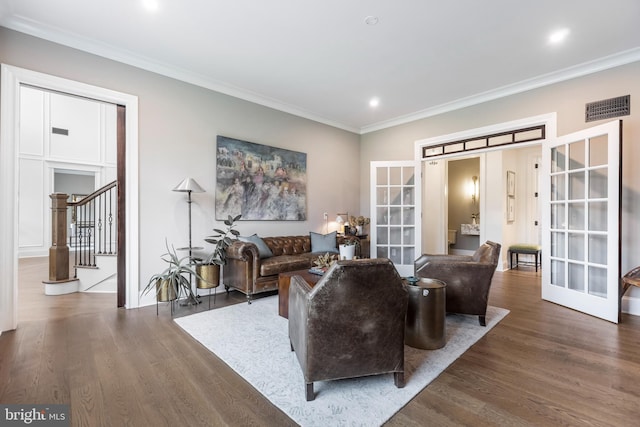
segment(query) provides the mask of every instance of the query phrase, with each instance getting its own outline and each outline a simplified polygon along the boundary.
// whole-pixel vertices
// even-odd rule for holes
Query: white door
[[[542,284],[542,299],[550,301],[613,322],[618,323],[619,307],[620,252],[619,247],[620,231],[621,121],[615,121],[543,143],[542,180],[542,237],[543,255]]]
[[[417,169],[415,161],[392,161],[388,162],[371,162],[371,223],[370,228],[371,250],[371,258],[389,258],[402,276],[413,276],[413,263],[420,254],[420,230],[421,220],[419,222],[420,192],[418,187],[420,180],[415,178]]]

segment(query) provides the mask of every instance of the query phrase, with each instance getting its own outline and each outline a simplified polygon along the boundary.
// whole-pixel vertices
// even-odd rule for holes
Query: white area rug
[[[401,389],[395,387],[392,374],[343,380],[314,383],[315,400],[310,402],[305,401],[304,380],[295,353],[290,350],[288,334],[288,320],[278,315],[278,296],[256,299],[251,305],[243,303],[175,319],[176,323],[221,359],[297,423],[303,426],[380,426],[397,412],[453,362],[508,314],[508,310],[489,306],[487,314],[487,327],[479,326],[477,316],[447,315],[446,325],[447,343],[444,348],[436,350],[419,350],[405,345],[405,387]]]

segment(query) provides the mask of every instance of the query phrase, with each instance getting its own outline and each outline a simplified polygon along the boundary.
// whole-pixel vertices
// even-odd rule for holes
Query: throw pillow
[[[244,237],[245,236],[239,236],[238,238],[240,241],[252,243],[256,245],[258,249],[259,255],[261,259],[266,258],[273,256],[272,252],[265,242],[256,234],[253,235]]]
[[[313,232],[310,232],[311,248],[311,252],[322,252],[326,253],[327,252],[338,253],[337,244],[337,232],[333,232],[325,235]]]

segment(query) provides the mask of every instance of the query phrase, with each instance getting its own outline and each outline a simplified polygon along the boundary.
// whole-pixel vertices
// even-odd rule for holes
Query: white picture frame
[[[515,220],[515,197],[507,197],[507,222],[514,222]]]
[[[507,187],[506,185],[507,192],[507,196],[510,197],[515,197],[515,184],[516,186],[515,179],[515,172],[513,171],[507,171]]]

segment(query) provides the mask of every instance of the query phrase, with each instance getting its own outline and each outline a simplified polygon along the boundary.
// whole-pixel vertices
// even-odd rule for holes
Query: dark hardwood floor
[[[133,310],[117,309],[114,295],[82,294],[52,297],[43,296],[41,280],[47,276],[47,266],[35,260],[23,260],[20,264],[19,329],[0,335],[0,403],[66,403],[71,405],[72,424],[80,426],[291,426],[293,422],[216,357],[186,334],[172,321],[168,305],[161,305],[159,317],[154,306]],[[640,317],[624,315],[619,326],[540,300],[539,274],[527,268],[494,275],[490,304],[512,310],[508,316],[453,364],[388,422],[389,426],[505,425],[630,426],[638,424],[640,417]],[[215,308],[246,301],[242,294],[219,291]],[[208,309],[205,297],[199,306],[177,307],[176,317]],[[234,325],[211,325],[212,328],[230,328]]]

